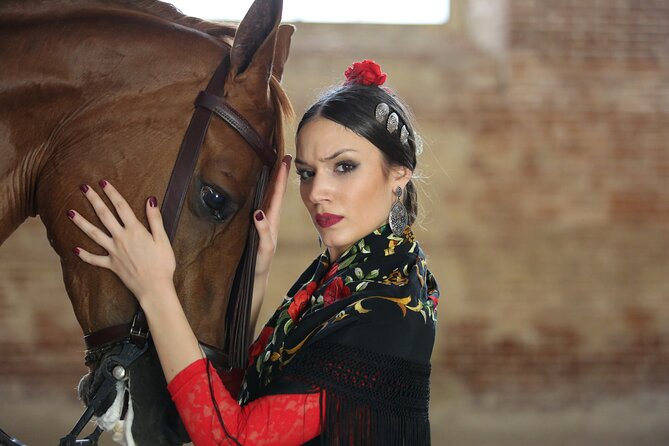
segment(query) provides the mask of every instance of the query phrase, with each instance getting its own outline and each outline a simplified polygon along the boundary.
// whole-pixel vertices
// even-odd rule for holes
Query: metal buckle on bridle
[[[130,335],[134,338],[137,338],[145,340],[148,338],[149,332],[150,331],[145,331],[143,332],[141,328],[139,328],[131,327],[130,331]]]
[[[138,322],[140,316],[140,312],[137,312],[133,318],[132,324],[130,328],[129,333],[131,340],[141,347],[145,345],[150,333],[147,327],[143,324]]]

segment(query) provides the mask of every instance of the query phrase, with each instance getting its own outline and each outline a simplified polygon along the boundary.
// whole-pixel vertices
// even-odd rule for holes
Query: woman
[[[242,381],[233,375],[223,376],[225,386],[204,357],[177,298],[172,279],[175,267],[174,255],[165,232],[155,197],[148,199],[146,210],[151,232],[147,231],[112,185],[102,180],[103,191],[117,206],[123,228],[92,188],[81,188],[114,238],[112,239],[75,212],[68,213],[76,225],[111,254],[98,257],[76,247],[75,251],[85,262],[113,270],[135,295],[146,314],[170,393],[195,445],[224,444],[397,444],[430,444],[428,413],[430,358],[434,341],[438,288],[410,228],[416,217],[416,192],[411,179],[420,145],[405,107],[391,91],[381,86],[387,77],[374,62],[366,60],[348,67],[345,84],[325,94],[306,111],[297,130],[295,167],[300,179],[300,195],[326,249],[301,275],[249,350],[250,360]],[[267,213],[257,209],[253,219],[260,236],[253,301],[254,315],[262,300],[275,248],[280,209],[292,158],[285,156]]]

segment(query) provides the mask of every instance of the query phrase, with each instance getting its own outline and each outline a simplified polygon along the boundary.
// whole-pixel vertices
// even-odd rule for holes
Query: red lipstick
[[[325,228],[329,227],[341,221],[344,217],[339,215],[326,213],[321,214],[316,214],[315,219],[317,224],[322,227]]]

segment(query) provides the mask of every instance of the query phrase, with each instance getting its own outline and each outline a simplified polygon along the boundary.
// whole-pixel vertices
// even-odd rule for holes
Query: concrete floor
[[[433,445],[465,446],[669,446],[669,397],[665,395],[637,395],[629,398],[600,402],[588,407],[541,410],[489,408],[485,403],[474,404],[461,400],[440,398],[431,407],[431,418],[433,433]],[[82,408],[75,398],[74,390],[68,395],[62,392],[41,391],[27,398],[19,391],[0,387],[0,426],[31,446],[44,446],[55,445],[81,414]],[[106,446],[115,445],[106,434],[100,444]]]

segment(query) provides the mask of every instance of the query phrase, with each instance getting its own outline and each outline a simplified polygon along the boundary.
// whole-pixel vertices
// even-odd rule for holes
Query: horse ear
[[[262,84],[267,86],[272,69],[275,48],[282,9],[282,0],[255,0],[239,25],[237,29],[230,54],[231,68],[228,76],[233,79],[242,77],[245,82],[259,83],[251,90],[260,91],[265,95],[266,88],[261,89]]]
[[[291,38],[295,30],[294,25],[283,24],[279,26],[275,49],[272,73],[278,81],[281,81],[284,69],[284,66],[289,54],[289,49],[291,41]]]

